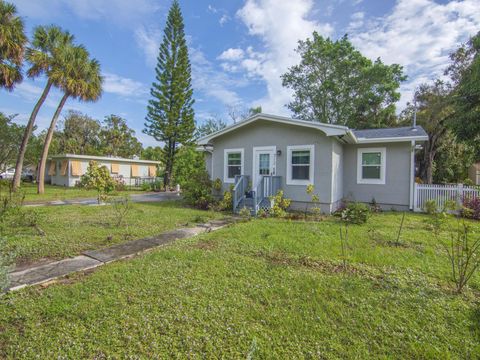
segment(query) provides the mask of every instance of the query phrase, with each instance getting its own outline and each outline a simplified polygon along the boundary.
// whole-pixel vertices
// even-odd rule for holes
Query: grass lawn
[[[25,202],[30,202],[30,203],[60,200],[83,198],[97,198],[97,190],[89,190],[76,187],[65,187],[45,184],[45,194],[37,194],[37,185],[32,183],[22,183],[21,190],[25,195]],[[110,194],[113,196],[123,194],[143,193],[139,190],[130,190],[122,192],[117,192]]]
[[[170,201],[169,202],[147,203],[131,203],[132,207],[121,226],[116,226],[116,218],[112,206],[96,206],[74,205],[29,208],[25,211],[37,213],[38,219],[38,226],[46,234],[42,236],[34,227],[24,227],[10,226],[5,234],[7,242],[7,252],[12,253],[17,264],[27,263],[43,258],[59,259],[79,254],[82,250],[97,249],[119,243],[157,234],[179,227],[192,225],[198,222],[205,222],[209,219],[222,216],[218,213],[202,211],[185,207],[180,201]]]
[[[395,239],[401,217],[397,212],[375,215],[366,225],[350,227],[349,271],[344,272],[341,267],[338,222],[330,218],[319,223],[309,223],[270,219],[253,221],[240,224],[192,239],[186,239],[131,260],[112,263],[87,275],[76,275],[46,288],[36,287],[9,294],[0,299],[0,357],[9,358],[262,358],[273,359],[312,358],[332,359],[411,358],[480,358],[480,275],[476,274],[469,289],[462,295],[453,295],[449,281],[449,265],[442,248],[432,237],[424,215],[406,215],[401,247],[389,243]],[[480,225],[472,223],[479,235]]]

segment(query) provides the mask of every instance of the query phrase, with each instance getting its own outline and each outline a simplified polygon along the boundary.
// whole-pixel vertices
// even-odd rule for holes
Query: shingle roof
[[[352,130],[354,134],[357,138],[369,139],[386,138],[391,138],[425,136],[429,136],[421,126],[409,127],[386,128],[376,129],[356,130]]]

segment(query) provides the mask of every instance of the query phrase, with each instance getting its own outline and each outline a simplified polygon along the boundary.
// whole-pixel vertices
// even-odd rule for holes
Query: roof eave
[[[416,141],[426,141],[428,140],[428,136],[408,136],[406,137],[394,137],[372,138],[356,138],[356,142],[354,143],[360,144],[381,143],[401,142]]]

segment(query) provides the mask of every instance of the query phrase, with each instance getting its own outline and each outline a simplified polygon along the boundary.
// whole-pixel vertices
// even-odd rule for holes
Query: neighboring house
[[[475,185],[480,185],[480,162],[479,162],[472,164],[470,168],[469,169],[469,177]]]
[[[51,156],[47,161],[45,181],[53,185],[58,185],[70,187],[74,186],[80,181],[80,177],[86,172],[90,161],[95,161],[98,165],[107,167],[112,177],[122,180],[127,185],[137,186],[145,182],[155,181],[157,168],[160,162],[156,161],[132,159],[113,157],[107,157],[69,154]]]
[[[343,126],[320,123],[264,114],[258,114],[198,140],[199,150],[206,151],[206,166],[212,180],[221,179],[224,191],[234,184],[234,205],[237,211],[244,206],[250,207],[255,212],[262,208],[268,208],[272,205],[268,197],[282,189],[286,198],[292,199],[292,208],[302,210],[311,205],[311,196],[306,193],[306,185],[313,184],[320,201],[322,211],[328,213],[336,210],[344,199],[370,203],[373,199],[385,209],[413,209],[414,175],[414,160],[415,144],[428,140],[427,134],[421,126],[365,130],[352,130]]]

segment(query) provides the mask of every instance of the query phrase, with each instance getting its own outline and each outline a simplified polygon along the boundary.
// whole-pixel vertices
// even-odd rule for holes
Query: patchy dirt
[[[192,245],[191,248],[203,250],[208,251],[212,251],[218,248],[218,243],[217,241],[207,240],[202,240]]]

